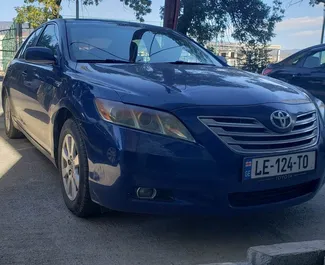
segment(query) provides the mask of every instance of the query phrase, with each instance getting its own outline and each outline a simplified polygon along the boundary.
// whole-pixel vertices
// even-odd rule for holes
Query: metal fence
[[[9,63],[12,59],[22,43],[29,35],[32,31],[32,28],[27,24],[17,24],[13,23],[10,27],[10,28],[4,30],[0,30],[0,71],[5,71]]]

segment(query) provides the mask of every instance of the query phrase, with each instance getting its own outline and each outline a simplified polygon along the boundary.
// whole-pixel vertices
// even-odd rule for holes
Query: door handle
[[[26,77],[27,75],[27,71],[23,71],[22,74],[23,77]]]
[[[292,78],[299,77],[303,76],[299,73],[297,74],[292,74]]]

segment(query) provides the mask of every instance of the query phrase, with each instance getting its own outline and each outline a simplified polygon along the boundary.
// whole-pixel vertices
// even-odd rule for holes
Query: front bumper
[[[311,173],[281,179],[255,180],[243,181],[242,177],[244,156],[233,152],[217,139],[215,143],[210,143],[219,151],[214,153],[199,143],[195,144],[163,136],[151,134],[110,124],[102,120],[95,124],[82,124],[89,162],[89,185],[92,199],[99,204],[113,210],[132,212],[163,214],[195,214],[218,215],[275,209],[296,205],[311,199],[323,185],[324,179],[325,158],[324,131],[320,130],[321,136],[317,145],[304,151],[317,151],[317,170]],[[157,189],[159,195],[153,200],[138,199],[136,193],[137,187],[153,188]],[[244,204],[239,202],[244,199],[248,202]]]

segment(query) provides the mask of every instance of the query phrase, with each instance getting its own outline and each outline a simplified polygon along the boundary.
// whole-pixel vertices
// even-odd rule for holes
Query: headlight
[[[316,104],[320,112],[321,116],[323,119],[324,121],[325,119],[325,104],[320,100],[316,98],[315,101]]]
[[[102,99],[96,99],[95,102],[98,110],[103,119],[107,121],[112,123],[129,127],[134,128],[145,131],[169,136],[185,140],[192,142],[195,142],[194,138],[186,128],[177,118],[170,114],[163,112],[154,110],[121,103]]]

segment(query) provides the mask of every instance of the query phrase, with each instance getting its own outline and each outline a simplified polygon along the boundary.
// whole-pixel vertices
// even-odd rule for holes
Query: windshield
[[[106,22],[81,21],[75,22],[69,21],[67,25],[69,48],[72,59],[78,61],[105,61],[133,63],[181,63],[204,64],[221,66],[221,64],[212,56],[193,42],[182,36],[171,31],[154,27],[139,27],[131,25]]]

